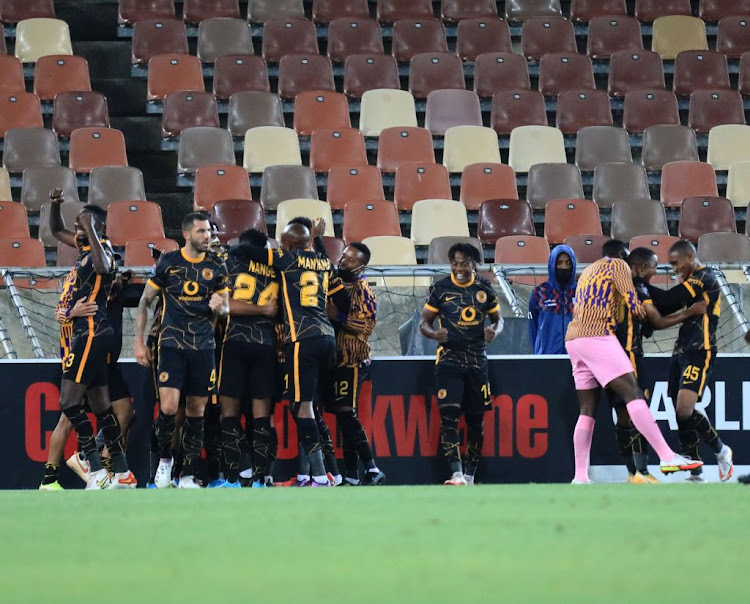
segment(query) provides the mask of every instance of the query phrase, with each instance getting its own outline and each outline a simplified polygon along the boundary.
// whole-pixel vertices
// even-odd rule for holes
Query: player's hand
[[[136,341],[134,348],[134,355],[136,360],[138,364],[144,367],[150,367],[151,361],[151,353],[147,346],[141,341]]]
[[[98,307],[97,303],[92,301],[90,302],[85,298],[79,298],[69,313],[69,318],[76,318],[92,316],[96,314]]]
[[[49,198],[52,203],[56,203],[58,204],[64,202],[63,195],[63,190],[60,188],[53,188],[49,193]]]
[[[217,293],[213,293],[209,301],[209,308],[215,313],[220,312],[223,306],[224,299]]]
[[[687,310],[690,316],[696,316],[704,314],[707,312],[707,303],[704,301],[699,301],[691,305]]]
[[[488,326],[484,328],[484,339],[486,343],[490,343],[491,342],[496,338],[497,334],[497,333],[493,327],[489,326]]]
[[[435,339],[440,343],[446,343],[448,340],[448,332],[446,328],[441,327],[435,331]]]
[[[267,303],[259,306],[260,314],[267,317],[272,318],[276,317],[278,310],[278,304],[276,298]]]
[[[89,212],[84,212],[81,218],[81,226],[88,236],[96,238],[95,218],[93,213]]]
[[[311,233],[311,237],[315,238],[316,237],[322,237],[325,231],[326,223],[323,218],[316,218],[313,222]]]

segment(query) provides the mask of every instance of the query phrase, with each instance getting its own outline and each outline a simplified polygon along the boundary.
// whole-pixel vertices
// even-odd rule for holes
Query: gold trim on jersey
[[[205,258],[206,254],[202,252],[198,258],[191,258],[186,254],[185,247],[181,247],[180,249],[181,257],[188,262],[193,264],[202,262]]]
[[[450,278],[453,285],[463,288],[467,288],[471,286],[475,283],[476,279],[476,275],[472,274],[472,278],[471,279],[468,283],[464,284],[459,283],[455,278],[454,274],[451,272]]]
[[[294,342],[297,338],[294,319],[290,302],[289,297],[285,272],[281,272],[281,277],[284,294],[284,301],[288,316],[288,321],[290,332],[291,340]]]
[[[428,304],[425,304],[424,308],[427,310],[428,310],[435,313],[439,313],[439,309],[436,308]]]
[[[700,385],[698,395],[702,396],[706,381],[708,369],[710,365],[711,361],[712,355],[710,348],[706,348],[706,358],[702,373]]]
[[[294,402],[300,402],[301,394],[301,390],[299,368],[299,353],[300,343],[295,341],[294,345],[293,356],[293,374],[295,393]]]
[[[88,324],[88,333],[86,345],[80,361],[79,369],[75,380],[78,384],[81,381],[94,336],[94,320],[93,316],[89,316],[87,320]],[[92,292],[89,298],[89,302],[95,301],[101,286],[102,276],[97,273],[92,291]]]
[[[157,285],[152,279],[148,279],[147,284],[157,290],[161,290],[161,286]]]

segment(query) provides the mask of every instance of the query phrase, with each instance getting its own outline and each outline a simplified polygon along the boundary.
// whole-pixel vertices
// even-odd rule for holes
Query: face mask
[[[638,276],[633,277],[633,279],[635,285],[645,284],[646,283],[646,279],[642,277]]]
[[[558,282],[562,285],[567,285],[570,281],[573,273],[572,268],[556,268],[555,274]]]
[[[348,269],[341,267],[339,269],[339,276],[343,281],[348,282],[352,282],[356,280],[359,276],[361,267],[357,267],[356,269]]]

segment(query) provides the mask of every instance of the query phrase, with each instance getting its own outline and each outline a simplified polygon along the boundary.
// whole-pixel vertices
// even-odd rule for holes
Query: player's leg
[[[577,378],[576,385],[579,404],[579,417],[576,423],[573,437],[575,469],[573,484],[587,484],[591,482],[589,475],[589,466],[590,452],[595,422],[595,417],[601,394],[601,388],[597,386],[581,389],[585,385],[591,386],[591,384],[584,384]]]
[[[435,370],[435,381],[437,393],[437,400],[441,421],[441,450],[451,476],[443,483],[447,485],[466,486],[464,477],[460,451],[460,436],[458,430],[458,425],[461,413],[461,404],[464,391],[463,368],[448,366],[437,364]]]
[[[491,392],[487,368],[479,369],[472,369],[465,375],[464,413],[467,429],[467,443],[464,465],[464,475],[467,485],[474,485],[476,472],[481,456],[484,439],[483,425],[485,412],[491,408],[492,403]]]
[[[204,412],[203,420],[204,426],[204,441],[206,480],[208,487],[217,487],[225,484],[222,475],[223,470],[222,428],[221,419],[223,402],[216,393],[209,396]]]
[[[641,470],[645,469],[647,473],[645,456],[641,451],[641,435],[632,423],[624,403],[617,397],[613,396],[617,401],[611,401],[616,415],[615,431],[618,448],[628,471],[627,483],[638,484],[648,484]],[[612,390],[607,390],[608,394]]]
[[[135,488],[138,483],[129,468],[123,448],[122,431],[118,418],[115,414],[109,399],[109,390],[108,385],[98,382],[87,390],[87,395],[90,407],[97,417],[97,422],[107,449],[109,453],[111,468],[114,474],[111,484],[111,488]],[[103,369],[105,377],[107,369],[106,365]],[[127,404],[131,404],[128,399]]]
[[[222,354],[219,361],[219,391],[221,399],[220,419],[221,457],[221,467],[225,479],[217,486],[239,486],[241,427],[240,417],[241,403],[246,388],[248,368],[247,361],[247,351],[239,346],[234,346],[230,343],[225,343],[222,348]],[[210,412],[210,407],[205,411]]]
[[[48,457],[44,467],[44,474],[42,482],[39,489],[44,491],[63,490],[58,481],[59,467],[63,456],[65,445],[72,429],[72,425],[64,413],[61,413],[59,420],[51,436],[48,451]]]
[[[335,487],[340,485],[343,480],[336,457],[334,444],[330,429],[324,417],[324,413],[322,405],[318,402],[314,403],[315,414],[315,418],[320,435],[321,443],[321,449],[323,456],[325,469],[329,479]]]
[[[158,346],[157,380],[158,388],[159,409],[155,423],[155,430],[160,460],[155,475],[154,482],[157,488],[168,488],[172,480],[172,472],[175,461],[172,455],[173,441],[176,431],[176,416],[180,405],[181,391],[185,382],[187,370],[187,357],[185,352],[171,347],[164,347]]]

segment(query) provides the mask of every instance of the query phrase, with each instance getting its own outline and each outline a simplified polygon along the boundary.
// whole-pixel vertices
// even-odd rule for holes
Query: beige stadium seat
[[[371,252],[370,266],[383,266],[387,265],[408,266],[417,266],[415,246],[411,239],[405,237],[389,236],[375,236],[364,239],[363,243],[368,246]],[[380,287],[428,287],[432,282],[429,277],[377,277],[377,271],[369,271],[367,275],[369,281]]]
[[[750,161],[745,161],[732,164],[729,169],[726,196],[732,203],[734,207],[746,207],[750,202]]]
[[[462,203],[450,200],[429,199],[418,201],[414,204],[412,211],[411,238],[415,245],[429,245],[433,238],[444,236],[469,236],[469,232],[466,208]]]
[[[660,55],[663,60],[674,60],[679,53],[686,50],[708,50],[708,45],[705,24],[701,19],[695,17],[680,15],[671,15],[657,18],[653,23],[652,51]]]
[[[0,168],[0,201],[12,201],[12,197],[10,184],[10,180],[8,172],[5,168]]]
[[[732,164],[746,161],[750,161],[750,126],[733,124],[716,126],[709,130],[707,162],[713,165],[715,170],[728,170]]]
[[[533,126],[523,126],[513,129],[510,136],[509,163],[516,173],[526,173],[533,165],[545,163],[567,163],[562,132],[555,127],[531,125]]]
[[[243,166],[249,173],[262,173],[266,167],[278,165],[302,165],[301,154],[297,135],[294,129],[275,126],[263,126],[250,129],[245,133]]]
[[[280,239],[281,233],[291,219],[295,217],[302,216],[307,217],[313,220],[317,218],[322,218],[326,221],[325,236],[334,236],[333,220],[330,206],[327,202],[309,199],[290,199],[279,203],[276,214],[276,240]]]
[[[360,114],[360,129],[365,137],[378,137],[383,129],[391,127],[417,127],[417,119],[414,99],[411,93],[407,91],[388,89],[367,90],[362,96]]]
[[[466,166],[476,163],[501,163],[497,133],[492,128],[476,126],[455,126],[445,131],[443,163],[450,173],[461,173]]]
[[[41,56],[56,55],[73,55],[69,27],[65,21],[47,18],[34,18],[18,22],[16,33],[15,55],[22,63],[35,63]]]

